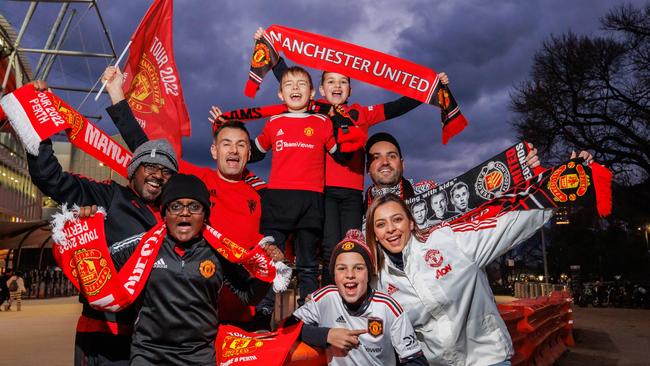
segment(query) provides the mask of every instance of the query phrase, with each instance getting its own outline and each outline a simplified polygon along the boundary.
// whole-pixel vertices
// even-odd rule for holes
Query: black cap
[[[375,144],[379,142],[384,141],[388,142],[396,146],[396,147],[401,158],[402,156],[401,149],[399,144],[395,138],[395,137],[388,133],[384,132],[380,132],[372,135],[367,141],[365,147],[367,161],[371,161],[370,160],[369,152],[371,147]]]
[[[333,248],[329,266],[330,274],[334,277],[334,273],[336,258],[341,254],[347,252],[355,252],[361,255],[369,272],[368,280],[370,280],[374,271],[374,260],[370,250],[365,241],[365,237],[361,231],[356,229],[350,229],[342,240]]]
[[[177,174],[171,177],[163,187],[160,197],[161,197],[161,212],[164,217],[166,208],[171,202],[180,199],[194,199],[203,205],[205,213],[205,218],[208,218],[210,213],[210,194],[205,184],[197,177],[193,175]]]

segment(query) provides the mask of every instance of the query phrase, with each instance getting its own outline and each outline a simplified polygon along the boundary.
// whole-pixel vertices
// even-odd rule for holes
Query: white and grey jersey
[[[368,332],[359,336],[360,345],[346,353],[334,347],[327,347],[326,354],[330,365],[396,365],[395,352],[400,359],[401,364],[410,359],[422,355],[422,351],[411,324],[399,303],[387,294],[372,290],[360,308],[354,312],[349,311],[338,292],[336,286],[331,285],[321,288],[312,294],[312,300],[306,303],[292,314],[306,324],[330,328],[343,328],[353,330],[364,329]]]

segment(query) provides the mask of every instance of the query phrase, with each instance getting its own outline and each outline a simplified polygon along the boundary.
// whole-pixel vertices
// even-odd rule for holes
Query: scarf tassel
[[[591,167],[596,199],[597,210],[601,218],[602,217],[610,216],[612,209],[612,172],[604,166],[594,162],[589,166]]]
[[[464,130],[468,123],[464,116],[459,113],[456,117],[452,118],[448,123],[443,126],[442,137],[442,141],[443,145],[446,145],[450,139],[458,134]]]
[[[286,291],[289,285],[291,278],[292,272],[291,268],[282,262],[272,262],[276,270],[276,275],[273,281],[273,291],[276,293],[280,293]]]

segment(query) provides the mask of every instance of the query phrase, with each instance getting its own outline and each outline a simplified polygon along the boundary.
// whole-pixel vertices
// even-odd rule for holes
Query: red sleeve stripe
[[[393,298],[389,295],[385,293],[377,291],[375,291],[374,296],[377,297],[385,299],[389,301],[401,312],[403,312],[403,309],[399,303]]]
[[[398,316],[402,313],[396,309],[393,305],[383,298],[379,298],[373,297],[374,298],[370,301],[375,302],[385,304],[393,313],[396,317],[400,317]]]
[[[331,292],[338,292],[338,290],[336,286],[330,285],[325,287],[324,287],[316,291],[312,294],[312,299],[316,302],[320,300],[322,298],[327,294]]]

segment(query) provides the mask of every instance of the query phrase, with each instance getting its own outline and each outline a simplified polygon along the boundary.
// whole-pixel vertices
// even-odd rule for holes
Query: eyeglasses
[[[204,211],[203,205],[197,202],[192,202],[188,204],[182,204],[178,202],[172,202],[167,208],[168,213],[174,215],[180,215],[187,208],[190,214],[197,215],[203,213]]]
[[[146,174],[151,175],[156,173],[159,171],[164,178],[168,178],[172,176],[175,172],[174,171],[170,169],[157,164],[149,163],[144,163],[140,165],[142,165]]]

